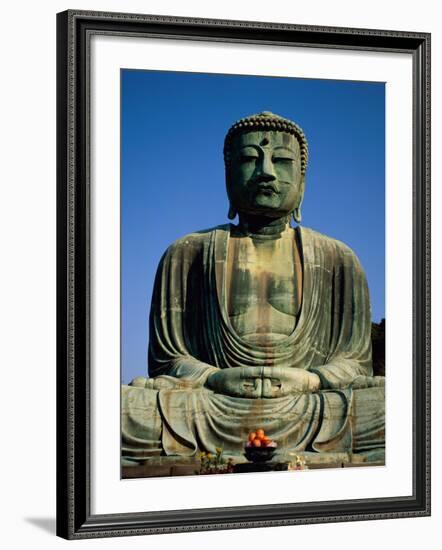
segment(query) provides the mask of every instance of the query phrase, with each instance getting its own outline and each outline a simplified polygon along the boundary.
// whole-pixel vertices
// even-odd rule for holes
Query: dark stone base
[[[201,465],[200,461],[194,458],[188,459],[177,457],[156,457],[143,461],[142,463],[134,462],[133,465],[127,465],[128,461],[125,461],[125,465],[122,465],[121,472],[122,479],[144,478],[151,477],[161,477],[195,475],[199,474]]]
[[[257,463],[247,462],[249,463],[236,464],[234,467],[234,473],[248,473],[278,471],[287,471],[289,468],[289,463],[279,462],[269,462]]]
[[[260,463],[248,462],[243,455],[231,456],[234,464],[233,473],[251,473],[289,470],[289,464],[295,460],[295,455],[304,459],[308,470],[317,469],[342,468],[370,466],[385,466],[385,449],[376,449],[362,453],[319,453],[303,452],[286,454],[282,453],[277,454],[272,461]],[[186,458],[175,456],[158,456],[139,461],[125,459],[122,461],[121,474],[122,479],[175,476],[196,475],[200,474],[201,463],[196,457]]]

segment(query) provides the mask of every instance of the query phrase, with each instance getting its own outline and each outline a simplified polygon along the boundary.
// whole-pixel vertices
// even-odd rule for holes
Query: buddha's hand
[[[270,375],[268,379],[270,382],[264,382],[263,393],[263,397],[282,397],[290,394],[303,393],[311,393],[319,391],[321,383],[319,376],[315,373],[310,372],[304,369],[285,367],[268,367]]]
[[[289,394],[298,393],[314,392],[318,390],[320,386],[320,380],[318,376],[303,369],[271,367],[239,367],[237,368],[222,369],[210,375],[205,385],[217,393],[219,393],[236,397],[251,398],[271,398],[282,397]]]
[[[217,393],[236,397],[251,398],[258,398],[262,397],[263,379],[263,373],[264,367],[236,367],[232,368],[221,369],[217,372],[212,373],[208,378],[205,385]]]

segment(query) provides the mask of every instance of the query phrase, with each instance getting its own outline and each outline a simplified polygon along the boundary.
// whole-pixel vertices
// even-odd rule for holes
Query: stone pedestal
[[[249,462],[247,463],[235,464],[233,473],[256,473],[260,472],[283,471],[287,471],[289,468],[289,463],[279,462],[271,462],[255,463]]]
[[[377,450],[364,453],[315,453],[309,452],[287,453],[278,453],[272,461],[261,463],[249,463],[243,455],[225,456],[225,460],[232,458],[234,465],[234,473],[268,472],[273,471],[285,471],[289,469],[289,464],[295,462],[297,456],[304,459],[308,469],[344,468],[362,466],[385,466],[385,454],[383,450]],[[121,479],[192,475],[196,475],[200,473],[201,464],[200,460],[194,457],[188,458],[173,456],[161,456],[150,458],[140,462],[125,460],[121,469]]]

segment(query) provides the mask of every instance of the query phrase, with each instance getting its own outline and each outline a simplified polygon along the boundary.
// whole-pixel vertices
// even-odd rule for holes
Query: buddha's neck
[[[239,213],[239,220],[238,229],[245,235],[258,238],[278,238],[289,226],[290,220],[290,216],[284,216],[280,218],[271,218]]]

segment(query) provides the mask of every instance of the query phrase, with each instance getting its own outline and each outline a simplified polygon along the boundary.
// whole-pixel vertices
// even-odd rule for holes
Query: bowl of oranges
[[[277,443],[267,436],[262,428],[256,430],[249,433],[248,440],[245,446],[245,455],[248,460],[252,462],[265,462],[272,459],[276,451]]]

